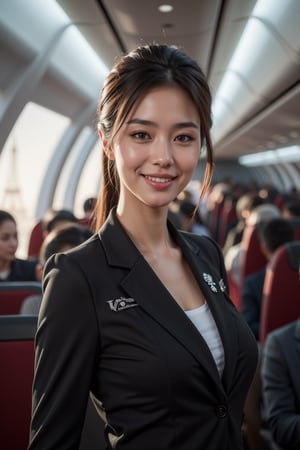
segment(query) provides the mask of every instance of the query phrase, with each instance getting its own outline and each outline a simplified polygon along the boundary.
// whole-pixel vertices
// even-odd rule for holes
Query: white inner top
[[[185,311],[186,314],[196,327],[202,336],[205,340],[211,352],[216,364],[220,377],[222,376],[224,368],[224,350],[222,342],[214,319],[208,306],[207,302],[206,302],[201,306],[192,310]]]

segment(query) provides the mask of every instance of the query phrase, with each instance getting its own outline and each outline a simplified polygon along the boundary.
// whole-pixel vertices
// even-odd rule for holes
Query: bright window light
[[[287,147],[274,150],[250,154],[242,156],[238,159],[239,164],[246,166],[258,166],[275,164],[282,163],[292,162],[296,162],[300,161],[300,146],[290,146],[292,147]]]

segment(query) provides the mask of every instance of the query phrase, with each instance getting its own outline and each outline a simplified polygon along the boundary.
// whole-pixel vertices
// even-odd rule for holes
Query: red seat
[[[271,261],[268,266],[265,279],[263,291],[263,297],[260,324],[260,342],[264,343],[267,334],[271,331],[295,320],[300,317],[300,285],[299,274],[300,252],[300,241],[293,241],[282,246],[277,250],[273,256]]]
[[[32,281],[24,282],[16,282],[13,281],[9,282],[0,282],[0,315],[11,315],[20,313],[21,306],[25,298],[31,295],[40,295],[42,291],[41,283]]]
[[[35,225],[32,230],[29,238],[28,251],[28,257],[29,259],[36,258],[34,259],[39,258],[40,249],[44,239],[44,236],[42,226],[42,222],[40,221],[35,224]]]
[[[13,315],[15,316],[0,316],[0,358],[1,362],[0,379],[0,421],[1,425],[0,430],[0,445],[2,449],[9,450],[26,450],[29,442],[29,432],[31,412],[32,383],[34,368],[34,338],[36,327],[37,317],[29,316]]]
[[[253,225],[247,225],[244,231],[241,243],[242,253],[243,251],[242,262],[241,261],[242,267],[241,285],[245,277],[250,274],[260,270],[267,264],[267,260],[264,254],[262,253],[257,229],[257,226]]]

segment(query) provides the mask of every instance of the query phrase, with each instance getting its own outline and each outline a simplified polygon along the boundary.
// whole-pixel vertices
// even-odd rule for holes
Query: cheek
[[[178,155],[177,156],[177,161],[180,165],[182,169],[183,170],[188,172],[190,171],[194,171],[199,161],[200,156],[200,152],[198,151],[194,151],[192,152],[182,152]]]

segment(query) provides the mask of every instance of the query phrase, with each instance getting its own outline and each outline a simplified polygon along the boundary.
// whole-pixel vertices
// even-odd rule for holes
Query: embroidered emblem
[[[222,292],[226,291],[226,287],[225,283],[223,279],[220,279],[219,284],[220,289]]]
[[[121,297],[116,299],[108,300],[107,302],[111,310],[116,312],[133,307],[138,306],[138,305],[134,299],[133,298],[129,298]]]
[[[210,274],[204,273],[203,272],[203,276],[204,280],[209,286],[212,291],[216,293],[217,291],[218,293],[218,290],[216,286],[216,284],[213,280],[212,276]]]

